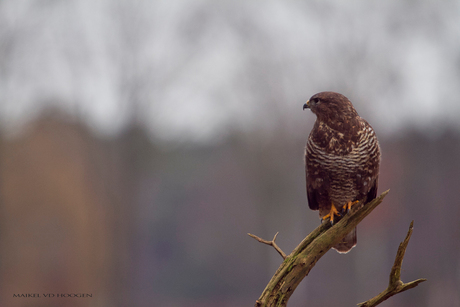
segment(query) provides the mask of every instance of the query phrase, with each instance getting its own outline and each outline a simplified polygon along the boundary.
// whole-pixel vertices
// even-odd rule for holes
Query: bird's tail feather
[[[351,232],[346,235],[340,242],[333,247],[337,252],[342,253],[346,253],[350,251],[357,243],[357,230],[355,227]]]

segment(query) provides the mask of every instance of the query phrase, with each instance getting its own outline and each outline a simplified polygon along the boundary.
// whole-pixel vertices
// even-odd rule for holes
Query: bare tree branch
[[[331,223],[327,222],[323,223],[309,234],[285,259],[276,272],[255,304],[256,307],[263,306],[286,306],[288,300],[296,288],[320,258],[346,235],[374,209],[381,203],[389,191],[386,191],[369,203],[364,206],[360,204],[354,206],[349,213],[345,215],[342,219],[331,227]]]
[[[331,248],[336,244],[380,204],[389,191],[388,189],[375,199],[364,206],[360,204],[355,206],[351,209],[350,213],[345,215],[333,228],[329,222],[323,223],[313,231],[287,256],[279,249],[275,243],[277,233],[272,241],[266,241],[254,235],[250,234],[249,235],[262,243],[273,246],[282,256],[284,260],[272,278],[255,304],[256,307],[267,306],[286,306],[290,297],[304,277],[307,276],[310,271],[319,259]],[[391,296],[417,286],[421,282],[427,279],[419,279],[409,283],[405,284],[400,280],[400,274],[403,257],[413,229],[413,221],[406,238],[400,245],[390,276],[390,284],[388,289],[369,301],[360,304],[360,307],[370,307],[375,306]]]
[[[279,232],[277,232],[274,237],[273,240],[270,241],[264,240],[257,236],[252,234],[248,233],[248,235],[260,242],[274,247],[277,252],[284,258],[282,259],[286,259],[286,255],[278,246],[275,242],[277,236]]]
[[[400,243],[396,256],[395,261],[390,274],[389,283],[388,288],[381,293],[375,297],[365,302],[358,304],[358,306],[363,307],[372,307],[376,306],[390,297],[394,295],[412,288],[416,287],[420,283],[427,280],[423,278],[407,283],[403,283],[400,278],[403,258],[413,230],[413,220],[410,225],[409,230],[406,237],[404,241]]]

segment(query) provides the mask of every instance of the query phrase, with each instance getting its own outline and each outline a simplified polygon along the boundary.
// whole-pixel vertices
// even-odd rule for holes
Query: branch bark
[[[321,257],[355,227],[383,201],[384,197],[388,194],[389,189],[375,199],[364,206],[360,204],[352,207],[351,211],[332,227],[329,222],[323,223],[309,234],[288,256],[283,256],[283,252],[275,246],[276,234],[272,241],[267,241],[253,235],[249,234],[252,237],[265,244],[273,246],[282,256],[284,260],[272,278],[255,304],[256,307],[269,306],[286,306],[290,297],[302,280],[306,276]],[[407,284],[403,284],[401,289],[398,293],[414,287],[424,280],[418,280]],[[396,276],[399,281],[400,271],[400,265],[398,270],[396,269],[392,270],[392,276]],[[408,241],[408,237],[402,244],[407,241],[401,255],[401,263]],[[377,306],[375,305],[363,305],[360,307],[366,307]],[[397,260],[400,254],[398,250]],[[362,303],[365,304],[370,301]]]

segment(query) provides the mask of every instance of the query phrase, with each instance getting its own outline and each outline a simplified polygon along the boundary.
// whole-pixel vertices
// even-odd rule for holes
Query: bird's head
[[[338,125],[341,126],[342,121],[349,121],[354,119],[358,117],[358,114],[351,103],[348,98],[341,94],[333,92],[321,92],[314,95],[303,105],[303,109],[310,109],[317,117],[317,119],[324,122],[333,128]]]

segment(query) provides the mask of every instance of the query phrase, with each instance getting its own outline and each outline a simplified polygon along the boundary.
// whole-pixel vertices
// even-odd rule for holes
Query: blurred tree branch
[[[404,257],[405,251],[409,242],[413,229],[413,220],[410,225],[409,230],[404,241],[400,243],[395,260],[394,264],[391,271],[390,275],[388,288],[381,293],[375,297],[365,302],[358,304],[359,307],[371,307],[376,306],[390,297],[394,295],[412,288],[416,287],[420,283],[427,280],[423,278],[407,283],[403,283],[400,278],[402,263]]]
[[[302,280],[306,276],[321,257],[355,227],[373,210],[381,203],[390,190],[387,190],[375,199],[364,206],[359,205],[352,208],[350,213],[346,215],[332,227],[330,223],[323,223],[309,234],[287,257],[275,243],[276,235],[272,241],[266,241],[254,235],[248,234],[262,243],[273,246],[282,256],[284,260],[272,278],[255,304],[256,307],[267,306],[286,306],[288,300]],[[424,280],[422,279],[406,284],[402,283],[399,279],[402,260],[412,231],[412,224],[405,241],[401,244],[391,273],[390,282],[390,286],[386,290],[376,297],[366,302],[362,303],[361,307],[368,307],[375,306],[384,300],[395,294],[414,287]]]

